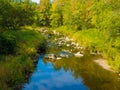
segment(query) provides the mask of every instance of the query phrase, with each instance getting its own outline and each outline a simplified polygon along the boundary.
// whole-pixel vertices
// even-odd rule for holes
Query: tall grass
[[[101,31],[93,28],[92,29],[84,30],[79,30],[81,31],[78,30],[70,29],[65,26],[61,26],[63,27],[60,27],[56,30],[71,38],[73,38],[73,40],[77,42],[86,49],[90,51],[91,52],[101,52],[103,57],[106,58],[111,67],[112,68],[117,71],[120,72],[120,55],[119,57],[120,53],[120,38],[119,36],[115,37],[111,37],[105,30]]]
[[[14,54],[9,54],[5,55],[5,54],[0,55],[0,90],[13,90],[13,89],[15,86],[20,84],[21,83],[25,82],[26,79],[30,73],[31,72],[34,70],[34,64],[33,60],[37,55],[37,47],[40,46],[44,48],[45,46],[45,38],[38,32],[29,27],[30,28],[25,28],[21,30],[13,31],[7,31],[2,34],[5,36],[14,36],[14,37],[16,41],[15,49],[16,49]]]

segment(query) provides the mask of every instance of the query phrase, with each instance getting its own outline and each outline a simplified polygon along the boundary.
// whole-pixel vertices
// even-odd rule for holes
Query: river
[[[28,82],[23,85],[22,90],[120,90],[120,78],[114,73],[106,70],[101,67],[94,62],[93,61],[93,60],[101,58],[101,56],[88,54],[85,53],[84,56],[78,57],[73,56],[67,57],[65,57],[59,60],[53,60],[45,59],[43,55],[42,57],[41,54],[38,58],[38,62],[35,70],[31,75]],[[62,51],[65,50],[69,50],[69,51],[74,47],[69,47],[65,45],[61,46],[63,47],[57,47],[59,46],[55,43],[60,42],[57,37],[57,42],[55,41],[55,37],[53,37],[47,42],[49,43],[48,45],[49,47],[46,53],[53,53],[57,55]],[[77,52],[75,49],[74,52],[76,51]],[[66,44],[68,44],[67,42]]]

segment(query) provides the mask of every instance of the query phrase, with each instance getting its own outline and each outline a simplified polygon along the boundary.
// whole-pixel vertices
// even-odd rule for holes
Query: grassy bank
[[[110,64],[111,68],[119,72],[120,72],[120,55],[119,57],[120,53],[120,37],[118,36],[113,36],[113,37],[109,35],[109,33],[101,31],[96,29],[82,30],[78,31],[80,30],[73,30],[72,28],[72,30],[66,27],[67,26],[63,26],[58,28],[57,27],[57,31],[58,31],[71,38],[73,38],[74,41],[78,42],[81,46],[85,47],[85,49],[90,51],[91,54],[91,52],[98,53],[98,52],[102,53],[102,56],[107,59],[109,64]]]
[[[5,52],[4,53],[5,54],[0,54],[0,90],[12,90],[18,86],[22,83],[25,82],[26,79],[30,73],[31,72],[34,70],[34,60],[37,55],[37,51],[38,47],[42,47],[45,48],[45,43],[46,45],[45,39],[40,33],[34,30],[30,27],[25,27],[20,30],[13,31],[15,30],[8,31],[4,31],[2,34],[2,36],[6,39],[2,39],[4,40],[4,46],[1,46],[1,52]],[[8,41],[12,41],[13,38],[14,42],[14,45],[9,43],[8,42]],[[11,50],[9,49],[11,48],[15,50],[10,54],[11,52],[6,50]],[[8,47],[8,49],[4,49],[4,47]],[[8,52],[6,54],[5,51],[6,51]],[[14,48],[11,47],[14,46]],[[1,41],[2,43],[2,40]]]

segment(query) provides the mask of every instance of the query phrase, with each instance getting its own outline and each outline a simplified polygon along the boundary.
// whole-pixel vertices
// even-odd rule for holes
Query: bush
[[[16,43],[16,41],[14,37],[12,36],[7,36],[7,37],[3,35],[0,35],[0,54],[11,54],[15,53]]]
[[[41,42],[38,46],[37,51],[38,49],[38,53],[45,53],[47,47],[45,46],[47,45],[46,42]]]

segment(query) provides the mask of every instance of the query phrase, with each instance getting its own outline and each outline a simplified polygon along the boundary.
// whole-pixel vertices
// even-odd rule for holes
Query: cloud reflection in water
[[[22,90],[88,90],[88,88],[82,83],[82,79],[81,78],[77,79],[75,79],[72,75],[70,71],[65,72],[63,69],[58,70],[60,71],[55,71],[54,68],[53,68],[51,63],[44,64],[42,60],[40,59],[42,58],[40,58],[35,72],[32,75],[30,79],[29,83],[28,83],[24,85]]]

